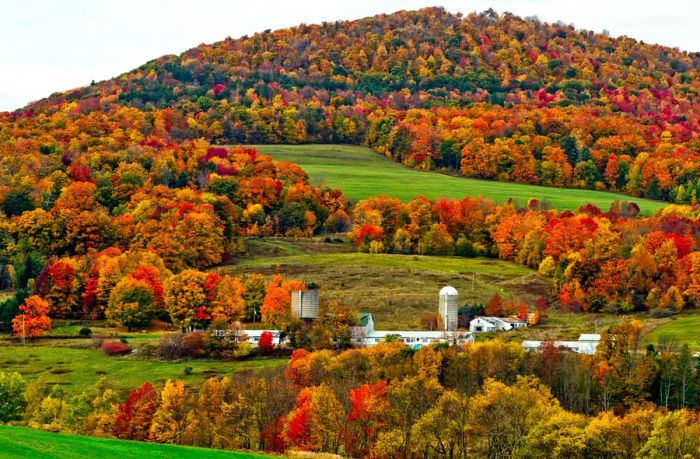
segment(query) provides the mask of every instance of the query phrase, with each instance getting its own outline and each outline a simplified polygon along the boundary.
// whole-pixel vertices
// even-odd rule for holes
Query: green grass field
[[[462,302],[487,302],[495,293],[533,303],[538,296],[546,296],[550,290],[550,283],[535,272],[517,264],[484,258],[436,257],[388,254],[370,254],[351,252],[336,252],[342,248],[350,249],[349,245],[326,244],[335,252],[325,253],[317,246],[310,250],[292,240],[277,239],[275,244],[279,255],[266,256],[259,245],[267,241],[249,240],[248,245],[251,256],[244,258],[242,262],[221,269],[237,274],[256,272],[268,275],[280,273],[287,277],[315,283],[320,287],[321,303],[334,300],[362,311],[371,312],[380,329],[419,329],[421,315],[437,312],[438,289],[449,284],[458,289]]]
[[[58,384],[67,392],[73,393],[92,388],[101,376],[106,376],[110,384],[114,389],[124,393],[140,386],[146,381],[150,381],[156,385],[161,384],[168,379],[183,379],[189,388],[196,387],[208,377],[230,375],[238,371],[255,370],[287,364],[285,359],[259,359],[235,362],[216,360],[189,360],[168,362],[136,359],[131,356],[123,357],[110,357],[98,350],[90,348],[75,348],[33,345],[21,346],[8,346],[0,346],[0,371],[9,372],[18,372],[30,381],[39,378],[49,384]],[[191,374],[185,375],[185,367],[192,367]]]
[[[502,204],[511,197],[523,206],[529,198],[546,199],[554,209],[575,209],[586,203],[591,203],[606,211],[614,200],[629,200],[638,203],[643,214],[650,214],[663,207],[666,203],[642,199],[619,194],[587,190],[565,189],[455,177],[429,172],[420,172],[400,165],[364,147],[340,145],[257,145],[257,149],[277,160],[297,163],[306,171],[313,184],[324,184],[341,189],[348,199],[355,201],[382,194],[407,201],[419,195],[434,199],[442,197],[459,198],[481,195]]]
[[[187,459],[203,458],[222,459],[253,459],[274,457],[260,454],[232,452],[208,449],[118,440],[81,436],[51,433],[32,429],[0,425],[0,457],[4,458],[27,459],[31,458],[50,459],[82,459],[88,457],[104,459],[114,458],[123,459],[146,459],[150,458]]]
[[[660,341],[666,341],[679,348],[684,344],[688,344],[691,350],[696,351],[700,351],[700,315],[693,311],[692,315],[684,315],[671,318],[652,330],[643,337],[645,343],[659,344]]]

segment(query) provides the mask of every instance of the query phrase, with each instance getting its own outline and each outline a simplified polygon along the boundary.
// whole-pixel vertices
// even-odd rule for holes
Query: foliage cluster
[[[148,382],[122,399],[102,379],[92,391],[70,396],[37,381],[26,386],[18,375],[0,375],[0,393],[9,411],[0,413],[34,427],[100,436],[229,449],[252,449],[281,452],[290,449],[340,454],[352,457],[396,458],[505,457],[678,457],[692,457],[700,453],[700,420],[694,408],[700,407],[700,363],[694,362],[687,347],[639,350],[640,323],[631,322],[615,325],[604,333],[596,356],[567,353],[549,341],[538,352],[525,353],[519,344],[496,341],[479,342],[462,348],[438,346],[413,351],[397,342],[341,352],[296,350],[284,372],[241,373],[221,379],[211,378],[194,391],[181,381],[168,381],[158,389]]]
[[[637,217],[638,207],[633,203],[615,202],[607,213],[591,205],[584,205],[575,212],[547,210],[536,200],[531,200],[526,207],[519,209],[511,203],[499,206],[484,198],[444,199],[433,201],[419,197],[405,204],[395,199],[379,196],[359,202],[354,210],[351,236],[358,250],[367,252],[416,253],[432,255],[494,256],[538,269],[539,273],[553,278],[561,306],[571,310],[623,312],[638,310],[667,310],[673,312],[700,306],[698,270],[700,266],[698,208],[691,206],[669,206],[652,217]]]

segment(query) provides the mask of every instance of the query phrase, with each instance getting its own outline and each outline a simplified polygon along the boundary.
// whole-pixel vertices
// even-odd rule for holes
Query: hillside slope
[[[51,433],[38,430],[0,425],[0,457],[19,459],[31,459],[35,458],[48,459],[79,459],[87,456],[103,458],[136,459],[161,458],[176,459],[190,459],[205,457],[215,459],[259,459],[268,458],[273,456],[248,453],[239,453],[208,449],[146,443]]]
[[[512,198],[518,205],[524,205],[532,198],[548,203],[552,208],[574,210],[588,203],[607,210],[614,201],[629,199],[621,194],[587,190],[561,189],[533,185],[506,183],[457,177],[430,172],[417,171],[403,167],[362,147],[338,145],[259,145],[255,148],[276,160],[295,163],[304,169],[314,185],[325,185],[342,190],[346,199],[354,202],[381,194],[396,198],[406,202],[418,196],[424,196],[430,199],[445,197],[456,199],[480,195],[501,204]],[[666,203],[644,199],[633,199],[639,206],[643,215],[649,215],[664,207]]]
[[[48,98],[28,107],[35,113],[65,109],[82,114],[128,106],[153,114],[154,131],[159,122],[174,140],[204,137],[212,141],[230,143],[362,143],[405,164],[422,169],[450,168],[472,177],[565,187],[606,189],[679,202],[694,202],[698,195],[699,72],[700,54],[647,44],[626,37],[614,38],[569,26],[488,11],[463,17],[435,8],[347,21],[306,25],[198,46],[178,56],[164,56],[112,80]]]

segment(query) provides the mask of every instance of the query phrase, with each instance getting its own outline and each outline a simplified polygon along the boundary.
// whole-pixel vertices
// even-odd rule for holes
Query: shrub
[[[158,352],[161,358],[168,360],[186,358],[201,357],[208,354],[208,344],[205,339],[205,333],[199,332],[192,332],[187,334],[177,333],[173,333],[162,335],[158,343]]]
[[[127,354],[131,352],[131,348],[128,344],[119,342],[105,342],[100,346],[100,350],[104,352],[105,354],[110,356],[121,355]]]
[[[258,344],[260,351],[263,355],[269,355],[273,351],[275,346],[273,342],[273,336],[271,332],[266,331],[261,334]]]
[[[172,360],[181,358],[185,355],[183,340],[183,335],[180,333],[169,333],[161,336],[158,342],[158,352],[161,358],[168,360]]]
[[[205,334],[201,332],[193,332],[185,334],[182,338],[183,357],[200,357],[206,354],[205,349],[205,339],[204,341]]]
[[[87,327],[84,327],[79,330],[79,336],[88,338],[92,336],[92,331],[91,329]]]
[[[184,375],[187,376],[192,374],[193,370],[193,368],[189,366],[188,366],[184,368]]]
[[[252,352],[254,348],[251,344],[246,341],[244,341],[237,344],[236,348],[230,353],[230,356],[235,359],[242,359],[249,356]]]

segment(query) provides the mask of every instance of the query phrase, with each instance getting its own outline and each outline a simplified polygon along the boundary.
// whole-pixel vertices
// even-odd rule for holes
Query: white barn
[[[581,334],[578,340],[574,341],[554,341],[555,346],[575,353],[592,355],[595,354],[600,338],[600,334]],[[543,342],[541,341],[523,341],[523,348],[527,351],[535,351],[539,349]]]

